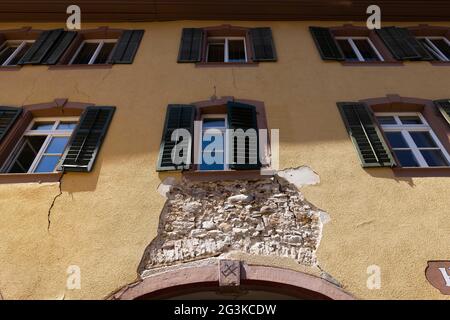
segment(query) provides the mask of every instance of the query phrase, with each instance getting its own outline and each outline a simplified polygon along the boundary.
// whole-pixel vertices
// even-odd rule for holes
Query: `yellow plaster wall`
[[[48,211],[55,196],[59,194],[59,184],[0,184],[0,291],[5,299],[103,299],[114,291],[136,279],[136,270],[145,248],[156,235],[159,215],[165,200],[155,191],[162,178],[155,171],[166,105],[170,103],[186,103],[208,99],[216,91],[216,95],[264,101],[270,128],[280,128],[280,159],[282,168],[308,165],[320,175],[321,184],[302,189],[308,200],[329,213],[331,220],[325,227],[318,255],[320,266],[343,284],[346,290],[359,298],[445,298],[425,280],[424,271],[428,260],[450,259],[450,203],[448,199],[450,178],[395,178],[389,169],[362,169],[335,105],[336,101],[383,97],[389,94],[428,99],[450,98],[450,68],[433,66],[426,62],[415,62],[393,67],[347,67],[335,62],[325,62],[321,60],[308,30],[309,25],[339,25],[343,23],[299,22],[223,22],[241,26],[268,26],[272,28],[278,54],[278,63],[261,63],[258,67],[238,68],[197,68],[192,64],[176,64],[181,27],[201,27],[223,24],[219,22],[178,21],[134,24],[110,24],[109,27],[144,28],[146,32],[133,65],[116,65],[109,69],[51,70],[44,66],[28,66],[16,71],[0,71],[0,104],[17,106],[51,101],[57,98],[67,98],[71,101],[90,102],[100,105],[116,105],[117,110],[92,173],[67,173],[62,180],[62,195],[58,197],[49,218]],[[374,264],[381,267],[382,285],[381,290],[368,290],[366,268]],[[67,269],[71,264],[81,267],[81,290],[66,290]],[[47,29],[64,26],[60,24],[34,24],[35,28]],[[19,28],[24,24],[0,24],[0,29]],[[83,29],[105,25],[84,24]],[[263,258],[266,263],[276,263],[275,259]]]

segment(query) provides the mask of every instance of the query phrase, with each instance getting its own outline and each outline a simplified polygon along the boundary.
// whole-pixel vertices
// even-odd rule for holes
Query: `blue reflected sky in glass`
[[[77,123],[73,122],[62,122],[58,125],[57,130],[72,130],[76,127]]]
[[[64,150],[69,138],[67,137],[53,137],[46,150],[45,153],[58,154],[64,153],[63,152]]]
[[[46,173],[53,172],[55,169],[56,165],[58,162],[60,158],[59,156],[43,156],[40,161],[37,167],[34,172],[41,173]]]
[[[53,127],[55,123],[53,122],[37,122],[33,125],[32,130],[52,130]]]
[[[402,167],[418,167],[419,165],[414,156],[411,150],[394,150],[394,152]]]
[[[392,148],[409,148],[409,147],[403,136],[401,132],[386,132],[386,137],[387,137]]]
[[[414,132],[410,132],[411,137],[419,148],[437,147],[437,146],[429,132],[421,132],[418,131]]]

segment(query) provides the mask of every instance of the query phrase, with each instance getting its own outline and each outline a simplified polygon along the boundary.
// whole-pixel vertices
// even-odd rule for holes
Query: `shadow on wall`
[[[63,175],[61,182],[61,191],[71,194],[79,192],[94,191],[96,189],[101,169],[102,168],[103,158],[100,153],[95,164],[92,171],[88,173],[84,172],[68,172]]]
[[[363,170],[372,177],[381,179],[385,179],[394,180],[399,183],[405,182],[406,183],[411,187],[415,187],[415,184],[412,178],[413,177],[400,177],[396,176],[392,168],[364,168]]]

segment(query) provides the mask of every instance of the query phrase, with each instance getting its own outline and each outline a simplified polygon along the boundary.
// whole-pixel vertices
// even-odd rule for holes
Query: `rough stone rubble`
[[[240,180],[205,182],[195,182],[184,180],[178,183],[171,179],[170,186],[165,188],[167,200],[160,218],[160,224],[157,236],[148,247],[140,266],[140,271],[219,255],[232,251],[239,251],[254,255],[289,257],[304,265],[312,266],[317,263],[315,253],[320,241],[322,230],[322,218],[327,215],[306,201],[295,185],[297,181],[292,181],[283,173],[270,178],[252,181]]]

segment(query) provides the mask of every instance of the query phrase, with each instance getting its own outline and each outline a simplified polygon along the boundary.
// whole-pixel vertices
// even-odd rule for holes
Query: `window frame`
[[[444,40],[446,44],[450,47],[450,42],[446,37],[442,36],[418,36],[417,39],[420,40],[424,39],[426,42],[428,46],[430,46],[432,51],[431,54],[434,55],[438,56],[440,62],[450,62],[450,58],[449,58],[430,40]],[[426,48],[428,52],[431,49]]]
[[[117,45],[118,39],[84,39],[78,47],[77,49],[71,58],[68,64],[69,65],[73,66],[80,65],[95,65],[95,62],[99,54],[105,43],[115,43],[115,45]],[[88,63],[86,64],[75,64],[73,63],[74,61],[77,57],[86,43],[98,43],[97,47],[95,51],[92,55]],[[114,50],[115,46],[114,46],[110,54],[111,55]]]
[[[337,42],[340,40],[345,40],[348,42],[358,59],[358,62],[385,62],[384,58],[373,43],[370,38],[371,37],[361,36],[335,36],[334,38]],[[356,44],[355,45],[354,40],[366,40],[379,59],[378,61],[369,61],[365,60]],[[345,60],[345,62],[354,62],[356,61],[351,61]]]
[[[381,116],[393,116],[397,124],[384,124],[378,123],[383,133],[390,132],[401,132],[402,136],[408,145],[406,149],[411,150],[419,166],[417,167],[404,167],[397,161],[402,168],[450,168],[450,156],[446,149],[442,144],[434,132],[433,128],[430,126],[421,112],[375,112],[375,116],[377,119]],[[440,150],[449,165],[447,166],[429,166],[425,159],[419,150],[427,150],[425,149],[436,150]],[[432,138],[437,147],[433,148],[419,148],[414,141],[409,132],[411,131],[418,132],[428,132]],[[402,116],[418,116],[423,124],[402,124],[400,118]],[[388,143],[393,154],[396,157],[394,150],[401,149],[403,148],[393,148],[390,144],[388,139],[386,138],[387,143]]]
[[[205,61],[207,63],[248,63],[247,45],[245,36],[208,36],[206,40],[207,43]],[[212,62],[208,61],[209,53],[210,39],[213,40],[224,40],[224,61],[218,62]],[[244,61],[229,61],[229,40],[241,40],[243,41],[244,49],[244,53],[245,57]]]
[[[20,43],[13,53],[10,55],[0,67],[10,67],[17,66],[17,64],[13,65],[9,63],[23,50],[27,43],[29,43],[33,44],[36,40],[24,40],[16,39],[18,40],[13,39],[15,40],[7,40],[3,43],[0,46],[0,53],[10,45]]]
[[[195,151],[198,155],[198,159],[202,159],[203,164],[203,127],[204,119],[219,118],[224,120],[224,127],[225,131],[223,134],[223,145],[224,169],[222,170],[201,170],[201,164],[198,164],[196,171],[201,172],[219,172],[230,171],[229,166],[226,160],[227,155],[229,154],[226,131],[228,127],[228,119],[227,114],[201,114],[200,120],[201,124],[199,137],[195,138],[199,140],[198,149],[199,150]]]
[[[75,116],[69,117],[39,117],[33,118],[23,133],[2,167],[0,171],[3,174],[12,174],[9,172],[25,146],[24,137],[29,136],[46,136],[45,140],[35,157],[27,172],[20,174],[42,174],[57,173],[58,166],[51,172],[35,172],[37,167],[53,137],[68,137],[68,142],[76,128],[69,130],[57,130],[58,125],[62,122],[74,122],[78,123],[81,117]],[[35,123],[40,122],[50,122],[54,122],[52,130],[31,130]],[[59,161],[65,152],[62,152],[59,157]]]

